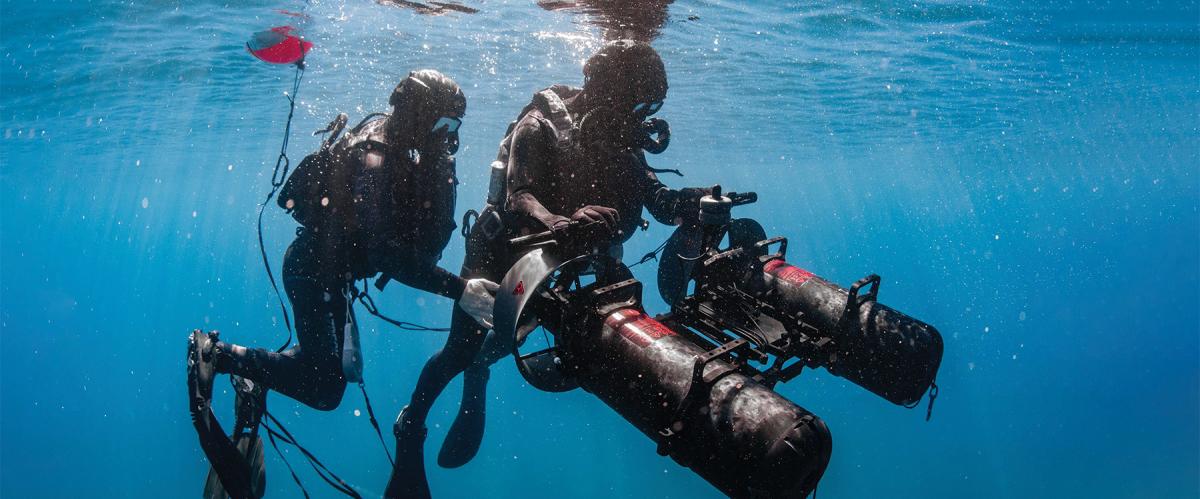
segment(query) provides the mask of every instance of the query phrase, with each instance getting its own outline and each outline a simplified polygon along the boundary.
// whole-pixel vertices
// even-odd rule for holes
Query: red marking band
[[[764,267],[764,271],[780,279],[787,281],[792,284],[799,285],[804,283],[816,276],[812,273],[806,270],[793,266],[782,260],[777,259],[769,261]]]
[[[513,296],[518,296],[524,294],[525,290],[523,283],[523,281],[519,281],[512,292]]]
[[[661,323],[639,311],[632,309],[624,309],[609,315],[605,321],[606,326],[615,329],[619,335],[641,347],[645,347],[657,339],[668,336],[676,336],[675,332]]]

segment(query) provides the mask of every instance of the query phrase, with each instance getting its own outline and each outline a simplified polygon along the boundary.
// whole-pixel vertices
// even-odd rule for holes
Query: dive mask
[[[459,138],[458,131],[462,124],[462,119],[454,117],[445,116],[438,119],[431,128],[430,134],[435,137],[443,138],[446,146],[446,151],[450,154],[455,154],[459,148]]]
[[[457,133],[458,130],[461,126],[462,122],[461,118],[451,117],[440,117],[434,124],[431,130],[431,133],[436,133],[443,132],[449,134]]]
[[[649,117],[659,111],[663,105],[663,100],[656,100],[658,101],[646,102],[642,102],[635,105],[632,109],[633,114],[641,118]]]

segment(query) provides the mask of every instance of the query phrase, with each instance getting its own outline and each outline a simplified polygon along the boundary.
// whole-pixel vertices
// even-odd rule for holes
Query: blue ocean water
[[[1196,2],[1094,1],[1056,2],[677,2],[669,5],[654,42],[667,66],[672,90],[660,115],[672,122],[673,143],[654,163],[687,173],[667,183],[758,191],[762,201],[740,210],[791,241],[790,260],[844,285],[872,271],[884,276],[880,300],[938,327],[947,341],[933,417],[900,408],[824,371],[809,372],[778,390],[829,423],[835,452],[820,488],[820,497],[1196,497],[1200,490],[1200,7]],[[258,255],[255,222],[282,136],[291,70],[254,61],[242,47],[252,32],[293,23],[315,44],[301,90],[290,154],[295,162],[318,143],[307,134],[342,110],[356,118],[384,108],[391,88],[412,68],[436,67],[462,83],[469,100],[459,156],[459,213],[483,205],[488,165],[506,126],[534,91],[553,83],[581,83],[581,62],[602,44],[610,19],[587,9],[547,10],[528,0],[462,0],[480,12],[431,15],[369,1],[2,2],[0,12],[0,497],[179,497],[199,493],[207,467],[185,409],[184,336],[194,327],[218,329],[232,342],[275,347],[287,336]],[[478,458],[461,469],[427,468],[437,497],[717,497],[709,484],[655,452],[652,443],[588,393],[538,393],[506,362],[492,372],[487,436]],[[350,389],[338,410],[320,413],[278,395],[269,404],[303,443],[365,495],[379,496],[390,470],[357,393]],[[366,377],[376,411],[387,422],[406,401],[424,360],[443,344],[443,333],[400,332],[362,314]],[[447,324],[452,302],[394,285],[376,298],[382,309],[416,323]],[[265,237],[276,270],[296,224],[280,210],[268,210]],[[431,414],[427,455],[434,455],[457,408],[457,381]],[[278,456],[267,454],[270,497],[300,496]],[[664,241],[671,229],[655,225],[629,242],[626,255],[640,255]],[[293,449],[286,454],[316,496],[333,497]],[[654,287],[654,264],[634,271],[646,283],[649,312],[666,311]],[[463,240],[454,237],[442,265],[458,268]],[[221,381],[216,405],[228,413],[233,395]]]

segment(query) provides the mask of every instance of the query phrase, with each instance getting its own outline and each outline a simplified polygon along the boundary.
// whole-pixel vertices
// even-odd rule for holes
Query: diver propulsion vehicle
[[[673,311],[657,318],[648,316],[641,303],[642,286],[624,265],[578,241],[586,238],[584,226],[514,239],[511,244],[533,249],[518,261],[502,281],[495,308],[495,333],[510,341],[518,369],[531,386],[556,393],[581,387],[592,393],[656,443],[658,452],[689,468],[725,494],[735,497],[803,497],[815,490],[833,452],[831,435],[823,420],[772,390],[776,382],[793,379],[805,367],[823,367],[897,404],[913,406],[933,383],[942,353],[941,338],[935,328],[876,302],[879,278],[872,276],[845,290],[785,262],[786,238],[766,238],[757,222],[730,219],[730,207],[755,201],[754,194],[722,196],[719,187],[701,201],[700,222],[679,228],[666,245],[659,271],[660,289]],[[549,333],[547,347],[529,354],[520,351],[528,336],[539,328]],[[717,248],[726,237],[731,242],[727,248]]]

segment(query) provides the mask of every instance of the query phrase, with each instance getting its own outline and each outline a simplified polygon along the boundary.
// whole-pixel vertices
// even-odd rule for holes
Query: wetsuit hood
[[[465,115],[466,101],[464,93],[456,82],[438,71],[431,69],[424,69],[410,72],[408,76],[398,84],[389,98],[389,102],[394,108],[389,126],[389,138],[398,145],[408,148],[420,149],[428,151],[433,144],[446,143],[452,154],[457,147],[458,139],[456,131],[448,132],[432,130],[440,118],[448,117],[461,119]]]
[[[585,79],[583,89],[588,101],[587,108],[602,106],[630,107],[639,102],[662,101],[666,96],[668,84],[664,63],[658,53],[647,43],[627,39],[610,42],[586,61],[583,70]]]

